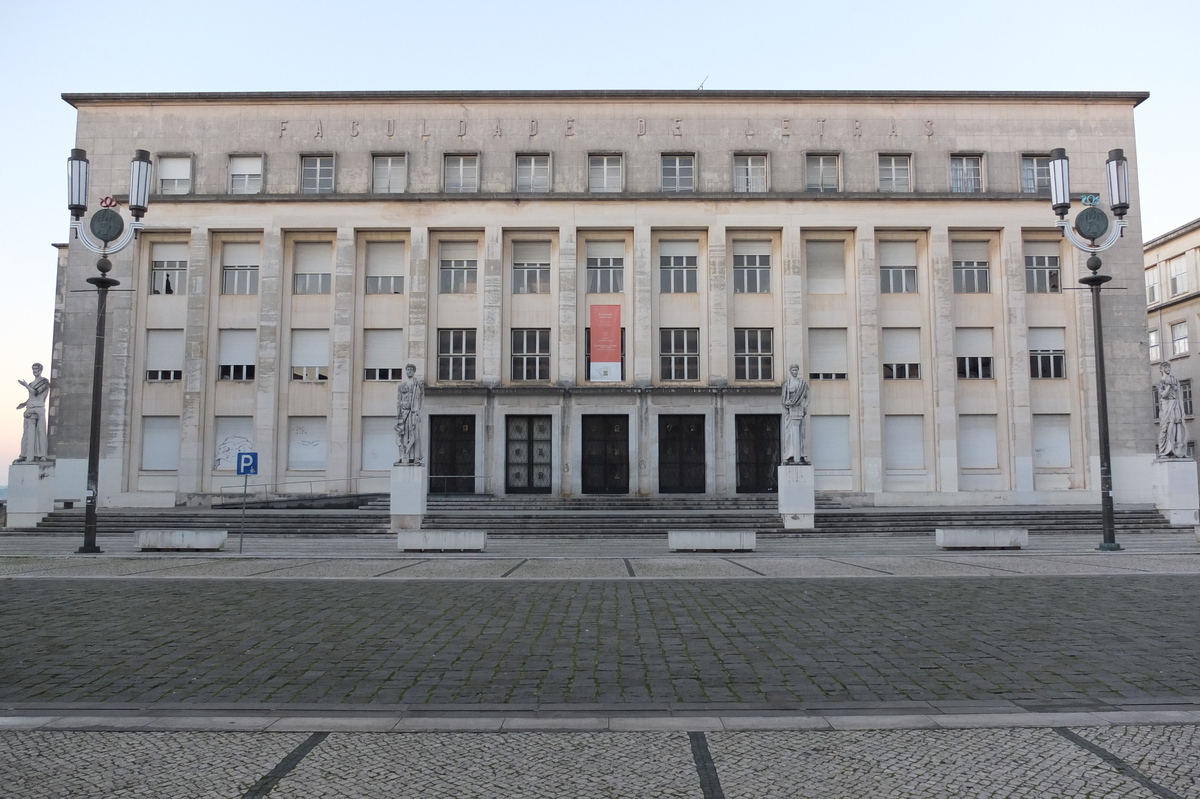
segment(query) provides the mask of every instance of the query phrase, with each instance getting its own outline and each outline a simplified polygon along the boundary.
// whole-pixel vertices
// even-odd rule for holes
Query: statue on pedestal
[[[422,463],[422,451],[420,434],[421,428],[421,415],[424,393],[423,381],[415,377],[416,367],[411,363],[405,366],[405,376],[401,381],[397,390],[397,419],[395,427],[399,449],[399,458],[395,465],[418,465]]]
[[[789,366],[790,377],[783,383],[781,400],[784,408],[782,438],[782,460],[784,464],[808,464],[808,460],[805,456],[804,450],[810,394],[808,382],[799,377],[799,365],[793,364]]]
[[[1160,377],[1157,388],[1159,407],[1159,433],[1157,447],[1157,457],[1163,459],[1186,458],[1186,435],[1182,395],[1180,382],[1171,372],[1171,365],[1164,361],[1160,366]]]
[[[49,380],[42,376],[43,364],[33,363],[32,367],[33,379],[30,383],[20,379],[17,381],[28,390],[28,399],[17,406],[17,410],[24,409],[24,421],[20,455],[15,462],[40,461],[48,461],[45,416],[45,406],[50,386]]]

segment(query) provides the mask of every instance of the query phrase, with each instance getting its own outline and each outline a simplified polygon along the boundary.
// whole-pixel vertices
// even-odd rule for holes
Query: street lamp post
[[[1128,163],[1121,149],[1110,150],[1106,166],[1110,206],[1116,220],[1110,228],[1108,216],[1099,208],[1099,196],[1085,194],[1084,203],[1087,207],[1077,215],[1073,226],[1065,217],[1070,209],[1069,161],[1065,149],[1053,149],[1050,158],[1052,209],[1059,219],[1055,224],[1074,247],[1091,255],[1085,263],[1090,273],[1080,279],[1080,283],[1089,287],[1092,300],[1096,370],[1103,536],[1099,551],[1119,551],[1123,548],[1115,541],[1113,493],[1101,305],[1101,288],[1113,278],[1099,273],[1102,263],[1097,254],[1111,248],[1123,234],[1128,223],[1124,218],[1129,208]]]
[[[99,275],[88,278],[86,282],[96,287],[98,296],[86,492],[84,541],[77,553],[101,553],[96,541],[101,411],[103,392],[103,365],[105,338],[107,293],[109,289],[119,285],[119,281],[109,276],[112,266],[109,255],[117,253],[133,242],[144,225],[141,220],[147,210],[151,182],[152,164],[147,150],[136,150],[131,165],[129,207],[133,220],[127,227],[120,214],[107,203],[93,215],[88,226],[91,236],[81,220],[87,210],[89,162],[83,149],[72,149],[68,164],[68,207],[72,215],[71,230],[85,247],[100,256],[96,264]]]

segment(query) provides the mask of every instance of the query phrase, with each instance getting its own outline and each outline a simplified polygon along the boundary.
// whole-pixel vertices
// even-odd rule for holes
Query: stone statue
[[[1159,406],[1159,432],[1156,455],[1160,458],[1186,458],[1186,434],[1180,380],[1171,374],[1171,365],[1164,361],[1160,366],[1160,378],[1157,386]]]
[[[30,383],[19,379],[18,382],[28,390],[28,399],[16,407],[25,410],[20,455],[15,462],[38,461],[47,461],[47,444],[45,420],[45,406],[50,386],[49,380],[42,376],[43,366],[39,363],[33,363],[32,370],[34,379]]]
[[[782,458],[784,464],[809,464],[804,452],[810,394],[808,382],[799,377],[799,366],[793,363],[789,368],[790,376],[783,384],[781,397],[784,410],[782,437]]]
[[[397,392],[397,421],[395,427],[399,449],[399,459],[395,465],[413,464],[418,465],[422,463],[422,450],[420,434],[421,428],[421,415],[424,393],[423,381],[415,377],[416,367],[411,363],[405,366],[405,376],[400,382]]]

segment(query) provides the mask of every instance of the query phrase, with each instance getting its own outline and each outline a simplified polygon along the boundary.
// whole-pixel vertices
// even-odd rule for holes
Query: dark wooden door
[[[776,414],[759,415],[749,414],[739,414],[735,416],[736,438],[736,492],[741,493],[778,493],[778,467],[780,463],[780,416]]]
[[[582,454],[581,465],[583,494],[627,494],[629,490],[629,415],[583,415],[582,420]]]
[[[705,440],[704,415],[664,415],[659,417],[659,492],[664,493],[705,493]]]
[[[475,494],[475,417],[471,415],[430,415],[431,440],[430,451],[430,493],[443,494]]]
[[[506,447],[505,484],[507,493],[532,493],[545,494],[551,492],[552,416],[540,416],[508,415],[506,419]]]

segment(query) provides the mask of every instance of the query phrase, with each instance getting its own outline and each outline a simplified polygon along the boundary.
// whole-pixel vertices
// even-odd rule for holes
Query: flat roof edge
[[[933,101],[1111,102],[1138,105],[1149,97],[1149,92],[1023,91],[958,91],[794,90],[534,90],[478,91],[312,91],[290,92],[191,92],[169,93],[62,93],[62,99],[76,108],[84,105],[201,103],[370,101],[379,102],[475,100],[480,101],[572,101],[616,100],[669,101],[722,100],[770,100],[799,102],[829,100],[874,100],[882,102]]]
[[[1167,243],[1174,239],[1178,238],[1194,231],[1200,229],[1200,217],[1175,229],[1154,238],[1144,244],[1143,251],[1144,252]]]

